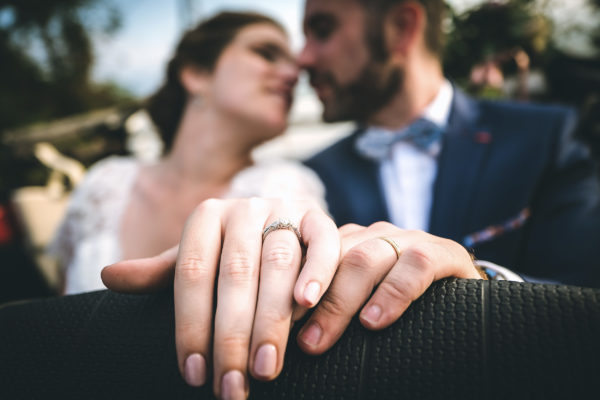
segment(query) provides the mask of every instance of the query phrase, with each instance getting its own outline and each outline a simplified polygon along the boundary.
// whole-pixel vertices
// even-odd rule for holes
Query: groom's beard
[[[360,123],[365,122],[372,116],[390,102],[392,98],[402,87],[404,80],[404,69],[396,66],[392,67],[382,62],[370,61],[360,73],[357,79],[343,86],[337,83],[331,73],[325,72],[318,74],[313,70],[309,71],[312,85],[324,84],[332,88],[332,95],[327,99],[323,101],[324,108],[322,117],[325,122],[334,122],[352,120]]]

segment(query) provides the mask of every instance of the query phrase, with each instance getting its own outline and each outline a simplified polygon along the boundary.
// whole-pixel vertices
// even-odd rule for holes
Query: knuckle
[[[380,284],[379,289],[385,296],[397,300],[399,304],[403,303],[407,304],[419,297],[421,285],[416,280],[409,280],[387,279]]]
[[[197,205],[194,211],[194,214],[199,214],[199,215],[215,213],[220,210],[222,204],[222,200],[213,198],[211,198],[201,202],[201,203]]]
[[[408,236],[419,237],[427,233],[424,232],[419,230],[412,229],[410,230],[405,230],[404,233]]]
[[[319,306],[323,312],[332,316],[339,317],[345,315],[345,302],[343,298],[338,294],[334,291],[326,292],[326,295],[322,299]]]
[[[212,331],[209,324],[190,321],[183,322],[179,321],[177,324],[177,341],[178,347],[182,346],[188,349],[194,350],[205,342],[209,341]]]
[[[349,223],[344,225],[339,228],[339,232],[342,236],[350,234],[359,230],[364,227],[360,225],[353,223]]]
[[[399,229],[390,223],[383,221],[379,221],[372,224],[368,227],[368,229],[378,231],[385,231],[391,229],[389,228]]]
[[[247,255],[243,254],[239,254],[227,260],[221,265],[222,271],[225,277],[235,282],[245,282],[249,281],[254,277],[256,269],[253,260]]]
[[[303,198],[300,200],[288,201],[288,203],[292,203],[290,205],[297,209],[301,209],[310,210],[306,212],[317,212],[322,213],[322,209],[318,202],[315,198],[309,197],[305,197],[307,198]]]
[[[441,238],[439,242],[440,247],[447,250],[448,251],[452,252],[456,252],[456,254],[462,254],[466,253],[468,256],[468,253],[466,249],[460,244],[452,240],[444,238]]]
[[[410,260],[411,265],[416,268],[422,272],[432,272],[434,267],[434,263],[432,257],[432,250],[431,246],[427,243],[416,243],[411,246],[404,251],[404,253],[408,260]]]
[[[349,250],[342,261],[342,265],[348,269],[361,271],[366,269],[373,264],[374,260],[374,256],[372,252],[365,246],[356,246]]]
[[[200,257],[186,256],[181,258],[178,266],[177,271],[182,278],[186,281],[191,282],[198,282],[204,280],[210,273],[210,264],[204,259]]]
[[[263,261],[265,266],[271,268],[281,270],[289,270],[292,266],[295,258],[294,251],[290,247],[283,243],[278,243],[273,247],[268,250],[263,256]]]
[[[249,215],[252,215],[260,213],[264,210],[267,205],[268,201],[266,199],[257,197],[250,197],[244,201],[245,209],[246,207],[247,212],[252,213]]]
[[[226,349],[249,349],[250,339],[249,335],[241,333],[229,333],[218,339],[218,344],[222,346]]]
[[[262,310],[255,320],[260,320],[261,326],[267,327],[282,326],[280,325],[288,326],[291,319],[291,309],[287,311],[281,309]],[[272,331],[272,329],[265,329],[268,331]]]
[[[346,229],[356,229],[361,227],[360,225],[353,223],[348,223],[339,228],[341,229],[339,230]]]

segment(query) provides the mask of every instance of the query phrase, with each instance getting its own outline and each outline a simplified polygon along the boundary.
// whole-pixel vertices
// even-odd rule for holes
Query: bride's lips
[[[291,106],[293,97],[291,89],[283,88],[275,88],[270,90],[270,93],[280,98],[286,106],[288,108]]]

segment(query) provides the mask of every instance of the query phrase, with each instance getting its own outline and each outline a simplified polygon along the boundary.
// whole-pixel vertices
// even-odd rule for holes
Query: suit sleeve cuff
[[[482,269],[486,274],[490,280],[502,280],[520,282],[526,282],[521,276],[514,272],[509,269],[488,261],[483,260],[475,259],[474,264]]]

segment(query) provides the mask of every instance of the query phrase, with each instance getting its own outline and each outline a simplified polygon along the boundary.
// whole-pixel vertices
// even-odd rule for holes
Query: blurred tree
[[[599,50],[600,50],[600,23],[599,23],[595,30],[594,35],[594,43]],[[595,4],[596,9],[600,11],[600,0],[596,0],[594,4]]]
[[[36,268],[32,258],[31,243],[26,241],[25,226],[12,210],[16,209],[11,198],[14,189],[26,185],[45,185],[50,170],[33,157],[32,151],[36,140],[47,140],[56,129],[73,132],[65,139],[53,142],[66,154],[77,157],[88,165],[96,159],[119,150],[114,144],[122,138],[99,124],[89,126],[94,113],[85,113],[91,110],[130,103],[133,96],[111,83],[98,84],[92,81],[91,74],[94,58],[92,37],[97,34],[109,36],[120,27],[120,15],[104,0],[0,0],[0,217],[5,234],[0,240],[0,283],[0,301],[5,300],[49,295],[53,293]],[[46,122],[32,127],[33,122]],[[61,118],[75,114],[79,115],[66,119]],[[79,158],[76,153],[89,155]],[[120,107],[112,114],[119,115]]]
[[[120,27],[120,17],[115,8],[105,5],[103,0],[0,0],[0,106],[0,130],[38,121],[52,119],[114,104],[132,97],[112,84],[96,84],[91,81],[90,74],[94,56],[90,36],[96,33],[111,34]]]
[[[483,2],[459,14],[450,8],[450,26],[444,62],[446,71],[451,78],[472,93],[498,97],[506,96],[506,86],[503,78],[507,76],[516,77],[517,87],[514,97],[523,100],[530,100],[528,89],[532,82],[530,71],[539,70],[544,83],[544,93],[536,93],[538,99],[560,101],[580,106],[597,85],[584,80],[581,76],[598,75],[598,52],[588,51],[589,54],[574,56],[569,48],[556,42],[568,33],[577,33],[580,38],[589,38],[600,47],[600,25],[591,28],[580,25],[576,18],[557,18],[557,13],[552,11],[556,3],[550,0],[496,0]],[[600,18],[600,0],[588,0],[589,7],[576,10],[579,14],[590,12]],[[573,76],[566,74],[562,67],[565,62],[572,63],[575,58],[578,65],[572,72]],[[584,63],[585,73],[581,73],[580,63]],[[587,15],[593,21],[594,15]]]
[[[600,23],[600,0],[586,0],[575,10],[571,4],[570,15],[562,15],[553,9],[557,4],[556,0],[498,0],[483,2],[458,14],[449,6],[449,25],[444,63],[446,74],[459,85],[473,94],[495,98],[507,97],[508,79],[517,84],[511,96],[517,99],[543,101],[567,104],[576,107],[580,112],[579,135],[591,144],[593,150],[600,161]],[[533,94],[530,90],[535,82],[534,77],[538,79],[538,91]],[[588,39],[592,46],[581,45]],[[582,21],[593,21],[586,24]]]
[[[450,9],[451,29],[448,39],[445,56],[445,69],[449,76],[468,90],[477,94],[498,97],[502,96],[503,79],[506,74],[520,74],[520,82],[527,78],[527,73],[532,66],[543,65],[550,45],[552,30],[552,23],[550,19],[536,10],[534,0],[513,0],[506,2],[486,2],[459,14]],[[520,96],[527,97],[522,88]]]
[[[4,140],[10,131],[20,126],[50,121],[100,108],[130,104],[134,97],[113,83],[96,83],[92,81],[91,74],[94,58],[92,39],[94,35],[109,36],[120,28],[121,20],[118,11],[105,0],[0,0],[0,141],[6,145],[0,146],[0,202],[7,197],[13,188],[26,184],[43,184],[49,172],[39,164],[30,152],[16,151],[15,146],[8,146]],[[74,151],[93,142],[89,137],[82,134],[69,140],[67,152],[73,155]],[[102,150],[87,160],[86,165],[103,155]],[[97,135],[96,139],[106,142],[106,135]]]

